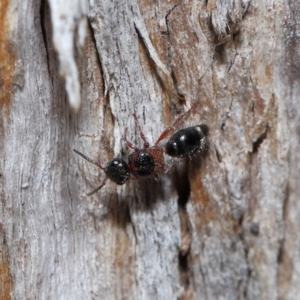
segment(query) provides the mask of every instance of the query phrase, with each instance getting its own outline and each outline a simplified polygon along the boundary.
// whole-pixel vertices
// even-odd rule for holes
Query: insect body
[[[114,182],[119,185],[123,185],[124,184],[129,180],[130,174],[128,165],[124,159],[120,158],[114,158],[114,159],[110,161],[107,165],[105,169],[105,173],[107,177],[108,178]]]
[[[174,129],[176,124],[181,121],[184,116],[191,111],[193,107],[178,117],[172,125],[163,131],[153,146],[150,147],[138,123],[137,115],[133,114],[136,125],[139,130],[141,139],[144,141],[144,145],[143,149],[138,148],[128,141],[127,141],[126,137],[127,129],[125,131],[125,140],[129,148],[135,150],[129,155],[128,162],[129,168],[131,173],[136,177],[145,176],[149,176],[153,174],[157,176],[156,172],[160,170],[165,171],[164,155],[164,151],[163,147],[159,146],[159,143],[169,135]]]
[[[128,164],[130,171],[134,176],[138,178],[138,177],[149,176],[160,169],[164,171],[164,162],[163,149],[157,145],[161,140],[165,138],[165,130],[161,135],[155,143],[154,146],[150,147],[138,123],[137,117],[134,113],[133,115],[137,127],[139,128],[140,136],[144,142],[144,147],[141,149],[135,146],[126,139],[127,128],[124,133],[126,144],[127,142],[128,147],[135,151],[129,154],[128,160]]]
[[[182,129],[174,133],[167,143],[165,149],[158,144],[167,137],[170,133],[174,131],[176,124],[181,121],[183,117],[193,109],[195,106],[194,104],[189,110],[178,117],[172,125],[163,131],[153,146],[150,146],[138,123],[137,115],[133,114],[136,126],[139,130],[140,136],[144,143],[143,148],[139,148],[127,140],[126,136],[127,132],[127,127],[125,130],[124,139],[128,147],[135,150],[128,155],[128,164],[123,158],[115,158],[107,163],[106,167],[103,167],[99,164],[78,151],[74,149],[74,152],[78,154],[88,161],[99,167],[107,175],[101,185],[87,195],[91,195],[101,189],[106,184],[107,178],[119,185],[123,185],[130,179],[137,179],[141,177],[149,176],[153,175],[157,176],[157,172],[160,170],[165,172],[164,153],[173,157],[185,157],[190,156],[199,150],[204,151],[207,147],[207,142],[206,138],[208,134],[208,127],[206,124],[202,124]]]
[[[131,171],[136,176],[147,176],[151,175],[154,171],[156,166],[155,160],[149,151],[150,150],[144,149],[140,149],[137,151],[135,151],[129,155],[129,159],[128,163]]]
[[[187,157],[192,155],[196,152],[200,150],[201,151],[205,151],[207,147],[207,137],[209,129],[205,123],[198,125],[179,130],[173,134],[167,143],[165,149],[166,154],[173,157],[181,157],[179,158]]]
[[[94,161],[78,151],[74,149],[73,149],[75,153],[79,154],[82,157],[88,161],[99,167],[99,168],[105,172],[106,176],[106,177],[100,186],[99,186],[88,194],[88,195],[92,195],[93,194],[102,188],[106,183],[107,179],[109,179],[119,185],[122,185],[126,183],[130,178],[129,166],[125,160],[121,158],[115,158],[109,162],[107,163],[106,167],[103,167],[98,163]]]

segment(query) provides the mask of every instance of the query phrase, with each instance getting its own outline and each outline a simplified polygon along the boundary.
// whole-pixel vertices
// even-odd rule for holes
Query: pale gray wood
[[[55,22],[62,22],[59,9],[51,9],[47,2],[13,1],[1,6],[3,23],[1,64],[0,187],[1,208],[0,213],[0,296],[5,299],[141,299],[297,299],[300,288],[299,181],[300,177],[299,48],[300,5],[295,1],[165,1],[159,2],[90,0],[88,4],[88,23],[84,45],[79,52],[75,41],[69,57],[57,54],[59,47],[52,42],[56,32]],[[137,145],[143,146],[131,114],[136,113],[148,141],[153,144],[163,130],[173,122],[178,113],[186,111],[194,102],[199,104],[178,127],[190,126],[202,121],[210,126],[208,154],[184,161],[175,161],[173,170],[156,181],[150,178],[118,186],[109,181],[103,189],[90,197],[85,195],[103,181],[103,172],[74,153],[73,148],[104,164],[114,157],[128,155],[129,151],[121,137],[128,127],[128,139]],[[59,76],[59,67],[75,56],[81,87],[81,110],[77,116],[69,107],[64,78]],[[72,29],[64,42],[70,41],[71,36],[78,34],[76,25],[83,28],[85,10],[83,1],[78,1],[66,20],[71,20]]]
[[[67,92],[70,105],[76,113],[80,108],[81,101],[79,77],[74,51],[75,53],[74,45],[78,46],[76,50],[80,51],[84,45],[86,34],[86,24],[87,4],[85,0],[66,0],[62,1],[58,0],[49,0],[49,5],[51,9],[51,22],[53,30],[53,43],[56,51],[57,51],[59,59],[59,74],[64,78],[66,91]]]

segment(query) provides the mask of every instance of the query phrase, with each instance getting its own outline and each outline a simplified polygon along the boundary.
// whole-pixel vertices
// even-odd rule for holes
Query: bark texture
[[[0,4],[1,33],[0,38],[0,200],[0,299],[282,299],[298,299],[300,291],[300,112],[299,105],[300,83],[300,6],[297,0],[279,1],[210,0],[206,1],[107,1],[103,0],[67,1],[64,7],[57,1],[2,0]],[[129,140],[142,147],[142,142],[131,115],[136,112],[148,142],[152,145],[163,130],[195,102],[197,107],[178,127],[183,128],[204,121],[210,128],[208,154],[176,163],[170,174],[162,175],[158,181],[148,178],[118,186],[109,181],[101,191],[89,197],[85,194],[100,184],[104,177],[103,172],[74,153],[73,148],[104,164],[115,157],[127,156],[129,151],[121,137],[127,127]],[[69,106],[76,110],[79,104],[81,94],[81,109],[77,115]]]

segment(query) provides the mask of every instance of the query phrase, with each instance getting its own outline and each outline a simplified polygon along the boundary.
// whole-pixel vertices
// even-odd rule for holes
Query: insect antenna
[[[74,149],[73,150],[73,151],[82,157],[89,162],[97,166],[101,169],[105,171],[105,168],[101,166],[101,165],[85,155],[78,151]]]
[[[106,184],[107,178],[108,177],[106,177],[100,186],[99,186],[90,192],[86,194],[88,195],[86,196],[90,196],[98,191]]]

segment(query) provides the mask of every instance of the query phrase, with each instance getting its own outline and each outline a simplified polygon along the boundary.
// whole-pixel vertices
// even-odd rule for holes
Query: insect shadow
[[[95,227],[98,227],[97,223],[106,220],[112,221],[112,225],[124,230],[132,221],[131,217],[133,213],[144,212],[151,212],[158,203],[167,200],[165,196],[165,178],[156,179],[152,177],[145,178],[141,178],[137,181],[133,181],[124,187],[124,189],[121,193],[116,191],[108,193],[105,197],[98,201],[98,204],[101,203],[104,210],[99,213],[90,209],[89,213],[94,219]]]

